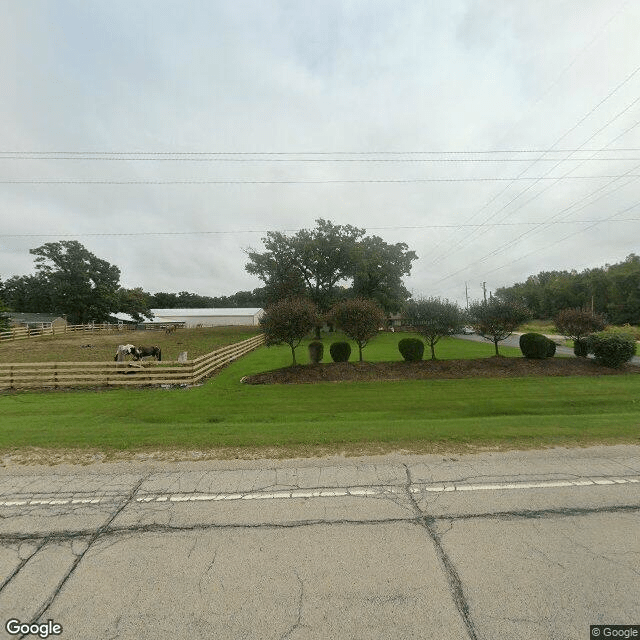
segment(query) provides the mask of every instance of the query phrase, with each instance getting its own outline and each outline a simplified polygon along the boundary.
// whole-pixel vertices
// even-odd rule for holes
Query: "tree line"
[[[503,299],[517,302],[527,307],[536,318],[545,319],[555,318],[563,309],[574,308],[587,308],[596,313],[604,314],[612,324],[638,324],[640,320],[640,256],[631,253],[623,262],[582,271],[543,271],[530,277],[524,282],[498,289],[495,295]]]
[[[150,293],[139,287],[127,289],[120,285],[120,269],[90,252],[78,241],[50,242],[29,251],[34,257],[35,273],[31,275],[13,276],[0,283],[0,306],[12,311],[48,313],[64,316],[73,324],[107,321],[112,314],[122,312],[129,314],[137,321],[152,317],[151,308],[184,308],[265,307],[286,296],[299,295],[307,297],[324,311],[337,301],[362,296],[373,299],[387,312],[399,310],[410,296],[401,279],[410,273],[412,263],[418,256],[403,243],[389,244],[377,236],[365,236],[365,230],[348,225],[337,225],[319,218],[314,229],[304,229],[291,236],[278,232],[270,232],[262,239],[264,250],[247,249],[246,271],[262,280],[264,285],[251,291],[240,291],[228,296],[205,296],[185,291],[177,293],[162,292]]]

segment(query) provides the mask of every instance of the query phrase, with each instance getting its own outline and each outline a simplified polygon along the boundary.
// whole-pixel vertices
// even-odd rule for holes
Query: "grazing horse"
[[[130,355],[135,355],[135,351],[136,347],[132,344],[128,344],[124,345],[118,345],[117,350],[114,360],[116,361],[123,360],[125,356]]]
[[[134,360],[138,361],[145,357],[151,356],[156,358],[159,361],[161,361],[161,349],[157,346],[140,346],[134,348],[133,354]]]

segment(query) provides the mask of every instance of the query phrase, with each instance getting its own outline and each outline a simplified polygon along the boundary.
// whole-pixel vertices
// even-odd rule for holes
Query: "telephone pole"
[[[486,282],[482,282],[483,294],[484,301],[486,304],[487,299],[486,290]]]
[[[468,284],[469,283],[465,282],[465,290],[466,306],[467,312],[469,308],[468,285]]]

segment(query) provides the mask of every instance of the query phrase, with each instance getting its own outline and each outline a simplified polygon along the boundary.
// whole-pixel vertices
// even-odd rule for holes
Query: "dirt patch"
[[[503,377],[546,376],[596,376],[640,373],[640,367],[628,364],[618,369],[600,366],[589,360],[575,358],[558,358],[539,360],[531,360],[523,358],[492,357],[477,359],[410,362],[344,363],[329,363],[302,365],[269,371],[245,377],[242,382],[249,384],[292,384],[326,382],[367,381],[422,379],[499,378]]]

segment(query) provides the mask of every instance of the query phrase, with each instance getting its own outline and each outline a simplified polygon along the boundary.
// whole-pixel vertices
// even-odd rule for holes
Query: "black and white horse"
[[[119,345],[117,348],[116,354],[113,361],[120,361],[124,360],[125,356],[129,355],[133,355],[135,358],[135,353],[136,347],[132,344],[128,344],[124,345]]]
[[[161,361],[161,349],[157,346],[140,346],[138,347],[134,347],[134,351],[132,353],[134,360],[138,361],[145,357],[149,356],[154,357],[159,361]]]

